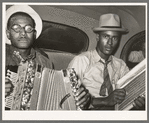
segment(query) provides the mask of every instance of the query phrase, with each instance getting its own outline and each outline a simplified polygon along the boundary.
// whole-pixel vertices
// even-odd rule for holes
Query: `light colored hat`
[[[118,31],[123,33],[127,33],[129,31],[127,29],[122,27],[120,19],[118,15],[109,13],[110,14],[105,14],[100,16],[99,21],[99,27],[93,28],[93,31],[96,33],[100,31]]]
[[[37,32],[36,37],[37,39],[41,33],[42,29],[42,20],[35,10],[30,7],[31,6],[25,5],[13,5],[15,6],[11,6],[11,7],[7,9],[6,14],[6,30],[7,28],[7,22],[10,16],[15,13],[18,12],[23,12],[29,14],[34,20],[36,25],[35,28]],[[11,44],[10,40],[7,38],[7,35],[6,38],[6,42],[7,44]]]

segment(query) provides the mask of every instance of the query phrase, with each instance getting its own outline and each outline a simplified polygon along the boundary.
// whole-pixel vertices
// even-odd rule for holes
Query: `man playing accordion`
[[[42,51],[33,48],[33,44],[36,38],[38,38],[42,30],[42,21],[40,17],[31,7],[24,5],[15,5],[17,6],[12,6],[7,10],[6,15],[6,27],[7,43],[9,42],[10,45],[6,44],[6,68],[5,89],[5,100],[11,95],[14,88],[18,91],[15,92],[17,96],[13,99],[16,100],[15,108],[12,109],[15,110],[30,110],[31,100],[33,97],[33,91],[37,83],[34,80],[36,71],[38,71],[38,68],[43,67],[41,68],[47,67],[45,68],[53,69],[53,65],[51,60],[47,58],[47,55]],[[77,100],[76,101],[76,105],[78,105],[83,108],[82,109],[86,106],[90,99],[90,96],[87,90],[82,86],[77,90],[77,91],[75,96]],[[17,81],[19,75],[20,80],[18,81],[24,80],[25,78],[25,80],[24,84],[19,86],[18,90],[13,82],[13,81]],[[10,107],[5,105],[5,109],[8,111],[11,106]],[[18,76],[17,74],[18,69],[21,71]],[[20,102],[17,102],[17,97]],[[19,67],[17,66],[21,67],[22,68],[17,68]],[[13,95],[12,98],[14,98]],[[25,73],[23,72],[26,71]]]

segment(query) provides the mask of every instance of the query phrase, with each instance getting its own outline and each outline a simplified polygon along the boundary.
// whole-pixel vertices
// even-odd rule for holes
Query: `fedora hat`
[[[42,29],[42,20],[36,11],[29,6],[27,5],[15,5],[11,6],[11,7],[7,9],[6,14],[6,30],[7,28],[7,24],[9,17],[13,14],[17,12],[23,12],[29,14],[34,20],[36,25],[35,28],[36,32],[37,30],[36,39],[37,39],[41,33]],[[7,38],[7,35],[6,38],[6,42],[7,44],[11,44],[10,40]]]
[[[92,28],[94,29],[92,30],[96,33],[100,31],[118,31],[122,33],[126,33],[129,31],[121,25],[121,21],[118,15],[110,13],[108,14],[104,14],[100,16],[99,21],[99,27]]]

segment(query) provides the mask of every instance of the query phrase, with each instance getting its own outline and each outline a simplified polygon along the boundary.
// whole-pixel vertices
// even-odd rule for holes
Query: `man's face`
[[[108,56],[110,56],[116,48],[118,45],[120,40],[121,34],[119,32],[113,31],[103,31],[99,33],[98,37],[97,50],[99,54],[102,58],[103,55],[103,57]]]
[[[32,20],[28,17],[19,15],[16,16],[11,19],[10,25],[6,33],[7,33],[8,40],[9,38],[10,40],[12,45],[17,48],[20,49],[26,49],[30,48],[30,47],[33,43],[35,39],[36,35],[36,31],[34,30],[30,32],[29,32],[25,30],[29,30],[32,29],[33,25],[33,24]]]

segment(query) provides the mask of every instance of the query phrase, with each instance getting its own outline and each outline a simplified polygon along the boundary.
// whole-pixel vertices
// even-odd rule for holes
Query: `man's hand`
[[[106,105],[109,106],[114,106],[115,104],[119,104],[124,100],[126,95],[126,91],[123,89],[118,89],[114,90],[107,98],[106,96],[106,100],[104,101],[106,101]]]
[[[75,95],[76,105],[78,106],[83,110],[84,109],[88,109],[88,108],[90,104],[91,99],[91,95],[90,95],[88,90],[82,85],[81,85],[79,89],[77,91]]]
[[[140,109],[146,110],[145,109],[145,97],[141,96],[140,96],[134,100],[133,107],[134,105],[133,109],[137,109],[135,110]]]
[[[5,98],[7,96],[12,92],[13,86],[11,82],[8,78],[5,78]]]

